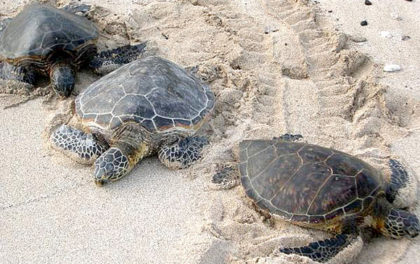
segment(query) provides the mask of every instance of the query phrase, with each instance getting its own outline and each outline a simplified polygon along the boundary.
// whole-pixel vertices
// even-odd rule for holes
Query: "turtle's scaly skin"
[[[188,136],[194,134],[208,116],[214,105],[214,96],[208,87],[170,61],[157,57],[149,57],[123,66],[94,83],[84,92],[76,98],[76,114],[84,125],[94,130],[99,130],[106,134],[110,131],[117,129],[122,125],[130,122],[139,124],[150,133],[157,134],[165,134],[176,133]]]
[[[54,51],[59,50],[77,56],[85,52],[89,51],[91,57],[95,54],[96,50],[94,45],[98,36],[98,32],[94,24],[85,18],[70,13],[47,5],[35,4],[30,4],[25,7],[8,25],[0,37],[0,59],[15,65],[19,65],[30,62],[36,62],[41,65],[45,64],[46,58]],[[83,56],[74,60],[87,60],[85,53]]]
[[[358,159],[345,153],[315,145],[293,142],[287,142],[276,140],[254,140],[240,142],[240,166],[241,181],[246,193],[258,206],[295,224],[315,228],[339,232],[344,218],[355,216],[364,216],[371,213],[373,202],[376,196],[383,191],[384,182],[380,174],[373,167]]]
[[[339,151],[305,143],[291,142],[302,136],[286,134],[277,139],[269,140],[249,140],[241,142],[239,146],[239,168],[242,184],[248,197],[252,199],[258,206],[283,219],[297,225],[329,231],[336,234],[331,238],[313,242],[306,246],[280,248],[280,252],[287,254],[295,254],[307,257],[319,262],[327,262],[360,236],[360,228],[371,227],[386,236],[399,239],[406,236],[415,237],[420,233],[420,224],[417,216],[404,209],[400,209],[392,203],[402,188],[409,187],[410,181],[406,171],[397,161],[390,160],[391,176],[391,181],[386,181],[382,174],[366,163],[355,157]]]
[[[193,136],[209,116],[214,106],[214,96],[209,87],[204,85],[200,81],[177,65],[167,60],[157,57],[149,57],[130,63],[107,75],[92,84],[75,99],[74,125],[82,130],[63,125],[51,135],[51,140],[56,149],[60,150],[70,157],[77,157],[87,163],[98,157],[95,162],[95,181],[99,186],[111,181],[116,181],[125,175],[143,158],[157,152],[160,160],[168,167],[176,169],[188,167],[201,157],[201,150],[208,142],[206,138]],[[102,151],[109,146],[108,150]]]
[[[15,18],[0,21],[0,79],[14,80],[31,84],[35,84],[37,74],[49,76],[53,89],[59,96],[68,97],[74,88],[76,71],[82,66],[88,64],[97,74],[106,74],[125,64],[135,60],[144,49],[145,44],[128,45],[107,51],[103,51],[97,54],[96,42],[99,34],[94,24],[85,18],[70,12],[89,12],[90,6],[86,5],[70,5],[63,9],[58,9],[49,5],[31,4],[26,6]]]

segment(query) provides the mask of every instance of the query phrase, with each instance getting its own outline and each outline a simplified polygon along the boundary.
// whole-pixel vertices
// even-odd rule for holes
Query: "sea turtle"
[[[86,63],[98,73],[107,73],[137,58],[144,48],[146,44],[129,45],[97,54],[96,43],[99,35],[97,29],[93,23],[84,17],[71,13],[85,11],[90,6],[82,5],[80,9],[76,6],[60,9],[44,4],[33,3],[28,5],[13,19],[6,19],[0,22],[0,78],[34,84],[39,75],[44,76],[49,76],[54,90],[58,95],[68,97],[74,88],[75,72]]]
[[[50,139],[52,147],[59,150],[83,163],[95,163],[94,178],[98,185],[117,180],[125,175],[143,158],[157,152],[162,163],[171,168],[186,168],[200,158],[203,146],[207,144],[207,138],[193,136],[207,119],[212,111],[214,104],[214,95],[208,86],[203,84],[196,78],[174,63],[160,57],[152,56],[143,59],[134,61],[123,66],[93,83],[75,98],[74,114],[68,125],[62,125],[51,134]]]
[[[336,235],[332,238],[315,242],[299,248],[281,248],[280,252],[288,254],[296,254],[308,257],[319,262],[326,262],[347,246],[359,236],[360,227],[370,227],[391,238],[414,237],[419,234],[420,227],[418,218],[406,210],[396,207],[394,202],[403,191],[410,183],[409,177],[407,173],[398,161],[391,159],[389,163],[392,173],[390,181],[386,180],[385,176],[368,164],[357,158],[348,154],[335,150],[301,142],[296,142],[301,136],[287,134],[281,137],[270,140],[244,140],[239,145],[239,171],[241,183],[247,196],[253,201],[256,206],[278,218],[300,226],[329,231]],[[213,182],[221,183],[230,181],[222,178],[230,176],[229,169],[226,173],[220,172],[214,176]]]

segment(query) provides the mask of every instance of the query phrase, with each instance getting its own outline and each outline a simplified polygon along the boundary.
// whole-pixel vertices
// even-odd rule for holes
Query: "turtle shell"
[[[247,195],[260,207],[286,220],[296,223],[306,223],[310,225],[322,224],[332,220],[343,219],[339,217],[363,215],[372,204],[376,197],[383,189],[383,180],[381,174],[375,169],[360,159],[342,152],[315,145],[293,142],[284,142],[277,140],[248,140],[240,143],[240,162],[239,166],[241,177],[241,182]]]
[[[174,63],[159,57],[149,57],[134,61],[123,66],[93,83],[75,99],[75,107],[76,113],[83,123],[89,127],[98,128],[104,130],[115,130],[122,124],[129,122],[139,123],[151,133],[165,133],[182,131],[187,134],[193,134],[201,126],[202,122],[210,113],[214,105],[214,95],[208,86],[204,85],[193,76]]]
[[[16,17],[12,19],[0,37],[0,57],[11,62],[16,62],[26,57],[30,57],[34,60],[41,60],[52,52],[59,50],[70,52],[77,51],[79,48],[95,42],[98,37],[98,32],[94,24],[85,18],[53,7],[48,5],[43,5],[34,3],[26,6]]]

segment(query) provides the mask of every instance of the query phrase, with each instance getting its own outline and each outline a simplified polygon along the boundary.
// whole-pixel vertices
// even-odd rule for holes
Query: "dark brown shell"
[[[383,180],[381,174],[375,169],[360,159],[342,152],[310,144],[291,142],[284,142],[277,140],[248,140],[240,143],[240,162],[239,166],[241,177],[241,181],[247,195],[259,206],[287,220],[298,223],[319,224],[342,216],[359,215],[371,205],[377,194],[383,190]]]
[[[189,134],[194,134],[211,113],[214,106],[214,94],[207,85],[202,84],[199,80],[171,61],[155,56],[151,56],[130,63],[123,66],[93,83],[75,99],[76,113],[85,125],[109,131],[116,130],[122,125],[129,123],[137,123],[151,133],[176,133],[182,131]]]
[[[0,36],[0,57],[11,62],[17,62],[25,57],[31,58],[33,60],[41,60],[46,57],[52,52],[60,50],[72,53],[89,44],[94,44],[98,36],[98,32],[94,24],[90,21],[83,17],[75,15],[48,5],[34,3],[26,6],[16,17],[12,19]]]

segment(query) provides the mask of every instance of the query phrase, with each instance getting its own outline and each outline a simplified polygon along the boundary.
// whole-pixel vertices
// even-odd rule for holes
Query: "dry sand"
[[[123,44],[148,41],[148,53],[161,55],[186,67],[196,66],[201,77],[209,82],[217,97],[215,115],[202,132],[210,134],[211,144],[203,161],[187,170],[170,172],[154,157],[146,159],[128,176],[117,183],[98,189],[91,179],[92,169],[75,163],[45,147],[44,131],[52,117],[65,109],[65,103],[39,98],[9,109],[2,108],[22,99],[22,95],[1,95],[0,100],[0,149],[4,158],[0,160],[1,175],[0,180],[0,259],[5,263],[312,263],[309,259],[276,253],[278,247],[302,245],[314,240],[329,237],[327,233],[302,228],[265,218],[253,209],[239,186],[228,190],[217,190],[211,183],[211,177],[220,163],[233,160],[232,147],[245,138],[270,138],[287,132],[303,134],[306,141],[352,153],[382,170],[389,156],[397,157],[407,165],[413,176],[420,176],[420,164],[416,155],[420,149],[419,112],[420,100],[419,73],[419,2],[392,1],[392,8],[375,0],[369,8],[360,1],[323,1],[321,5],[306,1],[252,0],[205,0],[163,1],[140,0],[114,1],[87,0],[82,2],[97,6],[90,15],[101,30],[100,48],[113,47]],[[352,262],[357,253],[356,263],[413,263],[420,257],[418,251],[419,241],[375,238],[364,244],[360,239],[333,259],[332,263]],[[27,1],[0,2],[1,17],[14,16]],[[78,75],[77,91],[82,90],[97,77],[87,71]],[[397,63],[403,68],[400,73],[383,73],[382,68],[385,63]],[[44,1],[60,6],[70,1]],[[360,27],[360,20],[368,19],[368,27]],[[382,37],[380,31],[389,31],[392,37]],[[400,35],[410,35],[410,40],[402,41]],[[367,42],[358,43],[363,36]]]

